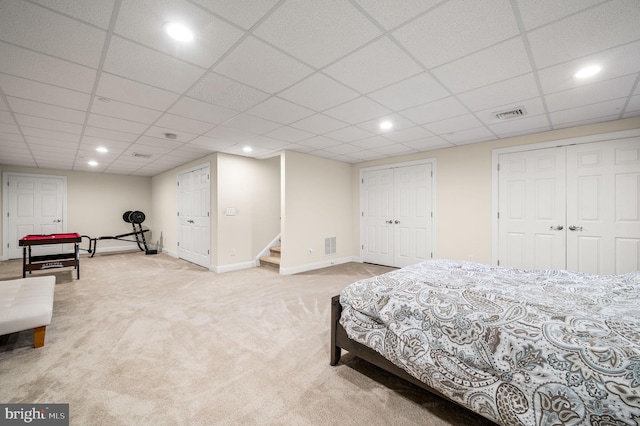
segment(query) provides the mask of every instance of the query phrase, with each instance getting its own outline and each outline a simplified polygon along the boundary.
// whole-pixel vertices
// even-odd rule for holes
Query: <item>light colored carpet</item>
[[[163,254],[148,256],[139,252],[101,255],[81,259],[81,279],[76,281],[73,269],[48,271],[57,277],[52,325],[47,328],[45,347],[34,350],[32,331],[0,336],[0,403],[69,403],[71,425],[419,425],[490,425],[488,421],[396,378],[346,353],[337,367],[329,366],[330,298],[352,281],[388,271],[386,267],[352,263],[286,277],[264,268],[217,274]],[[21,278],[21,260],[0,262],[0,280]]]

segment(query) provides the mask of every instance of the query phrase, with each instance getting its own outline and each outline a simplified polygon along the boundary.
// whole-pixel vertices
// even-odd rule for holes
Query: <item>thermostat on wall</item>
[[[227,207],[229,208],[226,208],[225,213],[226,216],[235,216],[236,214],[236,208],[231,207]]]

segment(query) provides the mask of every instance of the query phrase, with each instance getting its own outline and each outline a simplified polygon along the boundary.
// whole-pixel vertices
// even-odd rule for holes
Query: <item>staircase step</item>
[[[262,266],[273,269],[279,271],[280,265],[280,257],[270,256],[264,256],[259,258],[260,264],[260,266]]]
[[[273,246],[275,247],[270,247],[270,256],[275,257],[280,257],[281,253],[281,247],[279,246]]]

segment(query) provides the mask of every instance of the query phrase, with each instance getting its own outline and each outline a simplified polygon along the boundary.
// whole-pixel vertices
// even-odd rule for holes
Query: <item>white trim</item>
[[[208,228],[209,234],[208,242],[209,242],[207,249],[208,253],[207,259],[201,264],[193,262],[194,264],[207,268],[205,263],[211,263],[212,245],[212,240],[211,236],[213,228],[213,214],[211,206],[211,183],[212,179],[211,174],[211,161],[195,165],[190,167],[176,172],[176,190],[177,212],[181,208],[180,201],[180,189],[179,184],[181,175],[202,169],[207,168],[209,176],[208,182],[209,216],[209,224]],[[180,218],[177,214],[176,216],[177,237],[176,256],[179,259],[179,244],[181,239]],[[182,259],[188,261],[190,260],[184,259]]]
[[[356,257],[345,257],[345,258],[326,260],[319,262],[311,264],[299,265],[294,267],[286,268],[280,267],[280,275],[289,275],[301,273],[323,268],[346,263],[350,262],[354,262],[363,263]]]
[[[369,167],[364,167],[359,169],[358,186],[358,193],[359,201],[357,214],[359,223],[359,242],[358,254],[356,262],[363,262],[362,249],[364,242],[364,234],[363,223],[361,214],[362,210],[362,194],[361,185],[363,178],[363,173],[378,170],[382,170],[392,168],[396,168],[419,165],[430,164],[432,172],[432,189],[431,193],[432,219],[432,234],[433,238],[432,247],[432,258],[437,258],[437,202],[437,158],[430,158],[411,161],[387,164]]]
[[[8,260],[9,230],[8,210],[9,208],[9,192],[6,187],[9,177],[10,176],[40,178],[61,179],[63,183],[63,202],[62,233],[67,232],[67,176],[63,175],[54,175],[31,173],[25,173],[9,171],[2,172],[2,191],[3,195],[2,220],[3,225],[2,252],[1,260]]]
[[[530,144],[514,146],[503,148],[497,148],[492,150],[492,202],[492,232],[492,239],[491,243],[492,251],[492,264],[497,264],[498,258],[498,243],[499,239],[498,220],[497,216],[499,204],[498,196],[499,186],[498,182],[499,178],[498,173],[499,156],[503,154],[521,152],[558,147],[580,144],[623,139],[640,136],[640,129],[632,129],[621,131],[584,136]]]
[[[254,261],[248,261],[232,264],[219,266],[213,265],[209,265],[209,270],[216,273],[221,273],[253,268],[256,267]]]

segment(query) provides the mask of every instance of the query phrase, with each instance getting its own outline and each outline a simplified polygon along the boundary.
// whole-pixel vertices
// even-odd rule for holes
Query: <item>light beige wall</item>
[[[147,177],[132,176],[98,173],[52,170],[3,166],[0,171],[44,175],[67,176],[67,216],[66,231],[75,232],[92,237],[109,236],[131,232],[133,226],[123,221],[123,213],[130,210],[136,210],[144,212],[147,220],[142,224],[153,231],[153,218],[151,206],[151,178]],[[133,244],[110,240],[105,240],[98,243],[98,249],[113,247],[127,247]],[[3,185],[0,191],[5,190]]]
[[[493,141],[438,150],[412,155],[357,164],[353,171],[352,182],[354,194],[359,194],[359,176],[361,168],[432,158],[437,160],[436,189],[436,257],[466,260],[472,255],[474,261],[491,264],[492,256],[492,180],[492,150],[499,148],[538,143],[625,130],[640,128],[640,117],[627,119],[607,122]],[[354,246],[353,251],[357,253],[360,239],[359,228],[359,200],[356,195],[351,202],[355,213],[352,217]]]
[[[238,264],[254,261],[255,255],[280,233],[280,195],[279,191],[280,179],[280,165],[279,158],[260,160],[225,154],[218,154],[218,208],[216,214],[218,221],[218,238],[217,242],[218,266]],[[236,216],[225,215],[226,208],[236,208]]]
[[[334,261],[340,261],[353,256],[353,239],[355,235],[352,228],[352,200],[355,195],[351,185],[352,165],[296,152],[287,151],[283,155],[283,193],[282,197],[283,211],[281,272],[287,273],[329,265]],[[337,252],[334,256],[324,256],[324,238],[336,236]]]
[[[155,235],[162,236],[162,249],[170,254],[177,256],[177,177],[179,173],[203,164],[210,164],[211,187],[211,266],[215,268],[228,265],[252,262],[259,251],[278,235],[280,228],[280,158],[260,160],[220,153],[216,153],[163,173],[152,178],[152,195],[154,216],[157,220]],[[226,216],[225,211],[228,206],[236,208],[236,216]],[[235,255],[231,255],[232,249]]]

